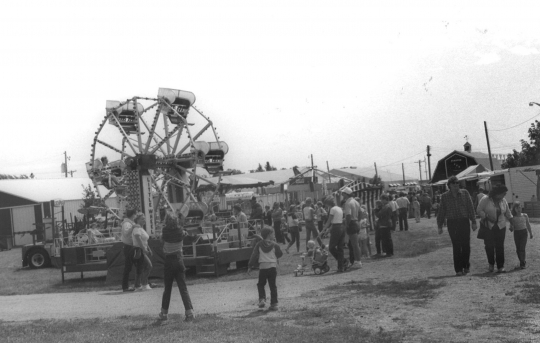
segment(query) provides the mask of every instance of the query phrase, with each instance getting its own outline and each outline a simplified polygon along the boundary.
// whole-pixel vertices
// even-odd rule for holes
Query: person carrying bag
[[[487,258],[489,265],[489,271],[493,273],[495,262],[497,265],[497,272],[502,273],[506,272],[504,265],[505,261],[504,252],[504,243],[507,225],[513,218],[508,203],[504,198],[508,190],[505,185],[494,185],[488,196],[481,199],[478,205],[477,212],[485,223],[487,227],[483,236]]]

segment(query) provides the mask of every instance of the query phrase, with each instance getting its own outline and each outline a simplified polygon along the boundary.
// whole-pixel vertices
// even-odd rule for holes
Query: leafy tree
[[[230,172],[231,175],[245,174],[241,171],[236,169],[227,169],[227,172]]]
[[[519,152],[514,149],[512,153],[507,155],[507,157],[502,164],[502,168],[516,167],[521,166],[528,166],[540,164],[540,123],[537,119],[531,125],[528,131],[529,142],[524,140],[520,140],[521,144],[521,151]]]
[[[83,188],[83,195],[82,200],[83,202],[80,207],[84,209],[89,208],[92,206],[103,207],[105,206],[103,200],[98,198],[95,193],[90,184],[89,183],[87,187],[82,186]]]
[[[266,162],[265,169],[266,171],[270,171],[277,170],[277,168],[273,166],[271,166],[269,162]]]
[[[257,172],[263,172],[264,170],[264,169],[260,163],[259,164],[256,170],[254,171]]]

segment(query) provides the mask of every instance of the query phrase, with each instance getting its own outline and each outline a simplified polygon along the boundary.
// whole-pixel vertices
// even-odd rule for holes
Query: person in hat
[[[278,295],[276,282],[277,274],[277,268],[278,260],[283,254],[279,246],[275,241],[274,229],[269,226],[265,226],[261,231],[262,240],[255,245],[248,265],[248,274],[251,272],[252,268],[259,267],[259,274],[257,286],[259,299],[258,307],[262,309],[266,304],[266,295],[265,288],[267,281],[270,289],[270,305],[269,310],[274,311],[278,311]]]
[[[445,221],[447,221],[448,231],[452,242],[454,267],[456,276],[460,276],[469,273],[470,265],[469,261],[470,257],[470,235],[471,225],[474,232],[477,228],[476,223],[476,217],[472,200],[467,190],[460,189],[458,180],[456,176],[452,176],[447,180],[448,191],[442,194],[437,218],[437,222],[439,234],[442,234]]]
[[[477,211],[480,217],[487,220],[488,233],[484,239],[485,249],[489,265],[489,271],[493,273],[495,262],[497,265],[497,272],[501,273],[505,272],[504,264],[505,260],[504,251],[504,243],[507,225],[509,226],[513,219],[511,211],[505,197],[508,190],[506,186],[502,185],[494,185],[488,196],[481,199],[478,205]]]
[[[349,249],[349,255],[351,266],[361,266],[361,253],[358,239],[358,235],[360,230],[359,222],[360,210],[360,205],[354,198],[352,188],[346,187],[341,191],[345,202],[343,209],[345,220],[346,233],[349,237],[348,247]]]

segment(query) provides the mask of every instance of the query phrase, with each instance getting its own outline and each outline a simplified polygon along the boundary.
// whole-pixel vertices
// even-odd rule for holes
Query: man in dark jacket
[[[382,207],[374,209],[375,215],[378,219],[378,226],[380,231],[380,235],[382,243],[382,248],[385,252],[387,257],[393,256],[393,243],[391,235],[392,223],[392,208],[389,202],[389,197],[386,195],[381,196]]]

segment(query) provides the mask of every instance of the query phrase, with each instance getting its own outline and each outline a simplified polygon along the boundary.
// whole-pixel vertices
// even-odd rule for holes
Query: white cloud
[[[536,54],[540,53],[537,48],[531,47],[526,47],[519,45],[518,45],[509,49],[510,52],[517,55],[521,55],[524,56],[529,55]]]
[[[498,54],[493,52],[489,53],[481,53],[477,52],[476,54],[475,52],[475,56],[479,57],[479,59],[476,63],[476,64],[481,65],[485,65],[494,63],[499,62],[501,58]]]

